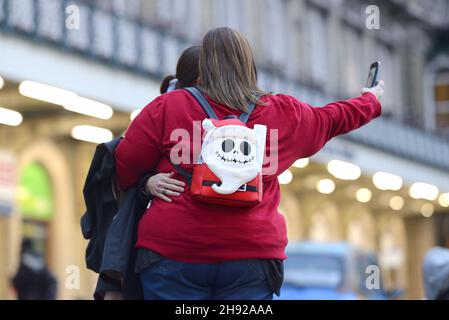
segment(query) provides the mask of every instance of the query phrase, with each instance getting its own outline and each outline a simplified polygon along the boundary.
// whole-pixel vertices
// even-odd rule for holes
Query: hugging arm
[[[145,203],[147,203],[155,198],[159,198],[167,202],[172,202],[172,199],[169,197],[176,197],[181,195],[184,191],[185,183],[181,181],[171,178],[174,174],[173,172],[169,173],[150,174],[143,176],[139,183],[139,196],[141,200]]]
[[[163,123],[163,106],[159,97],[144,109],[134,120],[129,127],[124,137],[115,150],[116,170],[118,183],[121,189],[125,191],[131,187],[137,185],[142,177],[147,173],[156,171],[156,167],[162,157]]]

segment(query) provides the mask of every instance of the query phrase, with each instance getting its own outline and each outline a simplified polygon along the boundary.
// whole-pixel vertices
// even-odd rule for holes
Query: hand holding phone
[[[380,73],[380,63],[379,61],[375,61],[370,67],[370,69],[368,77],[365,88],[371,88],[375,87],[378,81]]]
[[[380,68],[380,62],[375,62],[371,65],[367,81],[366,86],[362,91],[362,94],[366,93],[370,93],[373,94],[379,101],[385,91],[383,89],[384,83],[381,79],[379,82]]]

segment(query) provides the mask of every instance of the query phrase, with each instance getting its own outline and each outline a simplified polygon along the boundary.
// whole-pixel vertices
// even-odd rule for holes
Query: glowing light
[[[54,104],[61,105],[69,104],[73,99],[77,97],[76,93],[51,86],[31,81],[25,81],[20,84],[19,89],[20,94],[26,97]]]
[[[415,199],[422,199],[432,201],[436,200],[439,194],[439,191],[437,187],[433,185],[425,183],[414,183],[411,187],[409,191],[410,196]]]
[[[395,196],[390,199],[389,204],[392,210],[398,211],[402,210],[405,204],[405,202],[403,198],[399,196]]]
[[[441,194],[439,198],[439,202],[440,206],[445,207],[445,208],[449,207],[449,193],[443,193],[445,194]]]
[[[424,217],[429,218],[433,216],[434,212],[434,208],[433,204],[427,203],[428,204],[424,204],[421,208],[421,213]]]
[[[66,110],[74,112],[105,120],[111,119],[113,115],[113,109],[109,106],[105,104],[85,98],[77,96],[72,98],[69,102],[62,105]]]
[[[327,167],[329,172],[335,177],[342,180],[357,180],[361,175],[361,169],[356,165],[347,162],[336,160],[332,160],[334,161],[329,162],[328,167]]]
[[[372,193],[369,189],[365,188],[362,188],[357,191],[356,196],[357,201],[358,201],[362,203],[368,203],[372,198]]]
[[[130,116],[131,121],[132,121],[141,113],[143,109],[138,109],[134,111],[133,111]]]
[[[323,194],[330,194],[334,192],[336,187],[334,181],[333,181],[329,179],[322,179],[317,183],[317,187],[316,185],[318,191]]]
[[[310,161],[308,158],[304,158],[306,159],[300,159],[294,162],[293,167],[303,169],[301,168],[305,168],[309,165]]]
[[[3,88],[5,83],[3,78],[1,76],[0,78],[0,90]]]
[[[90,142],[98,144],[108,142],[113,139],[113,134],[110,130],[98,127],[84,125],[80,125],[73,128],[71,134],[73,138],[78,140]]]
[[[403,185],[403,179],[399,176],[392,174],[383,172],[379,172],[373,175],[373,182],[376,187],[380,190],[386,191],[389,190],[393,191],[397,191],[401,189]]]
[[[289,170],[286,171],[282,173],[282,174],[278,176],[279,183],[285,185],[286,185],[292,182],[293,178],[293,175],[291,171]]]
[[[109,106],[105,104],[89,99],[78,96],[76,93],[48,85],[30,81],[23,81],[19,87],[19,91],[23,96],[42,101],[62,106],[64,108],[69,111],[105,120],[110,119],[113,115],[113,109]]]
[[[18,112],[8,109],[0,107],[0,124],[2,124],[10,126],[19,126],[23,121],[23,116]]]

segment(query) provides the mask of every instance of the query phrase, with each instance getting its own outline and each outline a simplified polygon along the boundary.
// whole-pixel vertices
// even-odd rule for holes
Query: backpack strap
[[[256,104],[253,103],[248,106],[248,111],[241,114],[239,118],[239,120],[246,124],[248,121],[252,113],[256,107]]]
[[[198,88],[194,87],[188,87],[190,88],[185,88],[197,101],[201,106],[208,116],[209,118],[219,120],[218,116],[216,114],[207,100],[203,94]]]
[[[202,92],[197,88],[195,87],[189,87],[187,88],[183,88],[186,90],[194,97],[201,106],[208,116],[210,118],[214,119],[219,120],[218,116],[216,114]],[[246,124],[248,121],[252,113],[256,107],[256,104],[253,103],[248,106],[248,111],[241,114],[239,118],[239,120]]]

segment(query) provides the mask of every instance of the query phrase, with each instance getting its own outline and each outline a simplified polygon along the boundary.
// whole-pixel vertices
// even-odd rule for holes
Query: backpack
[[[196,100],[201,106],[208,117],[202,122],[202,126],[206,133],[201,150],[201,155],[198,161],[194,166],[193,173],[188,172],[179,166],[173,164],[177,172],[185,178],[190,185],[190,195],[194,199],[205,203],[236,207],[244,207],[255,206],[261,202],[263,193],[262,170],[267,131],[266,125],[255,125],[253,129],[248,128],[246,124],[256,106],[251,104],[247,113],[243,113],[240,117],[229,116],[222,120],[218,119],[210,104],[199,89],[193,88],[185,88]]]

